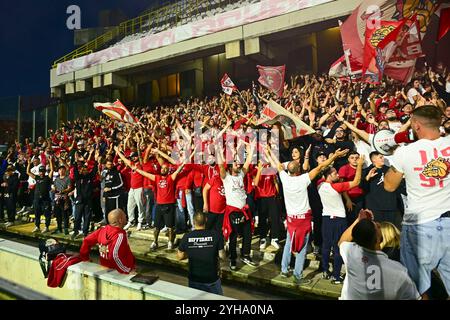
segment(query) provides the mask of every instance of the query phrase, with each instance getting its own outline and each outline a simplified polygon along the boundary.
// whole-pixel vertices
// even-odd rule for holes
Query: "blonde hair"
[[[389,222],[381,222],[380,225],[381,232],[383,237],[383,241],[381,242],[380,247],[382,249],[385,247],[399,248],[400,246],[400,232],[398,228],[396,226]]]

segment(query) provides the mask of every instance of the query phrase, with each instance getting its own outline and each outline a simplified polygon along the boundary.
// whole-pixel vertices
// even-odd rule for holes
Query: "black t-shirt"
[[[52,181],[48,176],[44,176],[43,178],[37,175],[36,176],[35,178],[36,182],[34,196],[35,199],[48,200],[50,200],[49,195],[49,193],[51,189]]]
[[[218,233],[212,230],[196,230],[184,235],[179,246],[180,251],[187,253],[189,261],[189,280],[202,283],[213,283],[219,279],[218,273],[219,267],[218,254],[219,250],[223,250],[224,246],[223,239]]]

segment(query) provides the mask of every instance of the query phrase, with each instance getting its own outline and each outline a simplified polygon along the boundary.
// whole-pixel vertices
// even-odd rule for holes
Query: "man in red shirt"
[[[223,185],[222,180],[219,175],[215,175],[208,180],[205,185],[203,189],[203,212],[207,212],[206,230],[215,230],[220,235],[222,235],[222,231],[223,221],[226,205],[225,191]]]
[[[348,212],[347,217],[347,222],[350,226],[356,218],[359,212],[363,208],[364,202],[364,192],[362,188],[358,185],[354,187],[343,193],[344,198],[346,207]],[[357,169],[357,165],[360,155],[355,151],[350,151],[347,157],[348,163],[340,168],[338,172],[341,182],[353,181],[355,177]]]
[[[136,167],[132,168],[135,172],[140,174],[145,177],[146,177],[155,182],[156,188],[156,211],[155,220],[154,241],[151,245],[150,249],[155,251],[158,247],[158,239],[160,230],[165,226],[169,229],[169,237],[168,248],[169,250],[173,249],[173,244],[176,236],[174,231],[175,221],[175,208],[176,202],[175,193],[176,179],[178,175],[183,169],[186,162],[183,162],[173,174],[169,175],[169,168],[167,164],[163,164],[161,167],[161,175],[151,174],[137,168]]]
[[[109,225],[100,228],[87,236],[84,240],[80,250],[80,256],[83,261],[89,261],[90,249],[98,243],[100,258],[100,265],[117,270],[120,273],[129,274],[135,267],[135,259],[129,246],[126,233],[123,229],[127,220],[125,213],[120,209],[115,209],[108,214],[108,219]]]
[[[274,248],[279,249],[278,239],[281,235],[281,222],[280,209],[276,197],[278,190],[278,186],[276,180],[276,173],[275,169],[271,168],[269,164],[263,165],[259,162],[257,169],[253,171],[254,176],[253,182],[255,186],[255,197],[259,219],[260,249],[264,250],[267,245],[266,239],[268,231],[268,221],[270,218],[270,226],[271,244]]]

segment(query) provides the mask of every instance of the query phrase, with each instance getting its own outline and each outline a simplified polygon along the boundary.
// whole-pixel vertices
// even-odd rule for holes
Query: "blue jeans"
[[[191,225],[191,228],[194,229],[194,223],[193,219],[195,211],[194,208],[193,200],[193,196],[192,191],[188,193],[185,193],[187,209],[188,212]]]
[[[303,246],[300,252],[296,255],[295,260],[295,266],[293,274],[296,278],[302,278],[302,273],[306,256],[307,246],[310,234],[308,233],[305,237]],[[288,272],[288,268],[290,264],[291,258],[291,237],[288,231],[286,237],[286,242],[284,247],[281,266],[281,270],[284,274]]]
[[[450,218],[440,218],[427,223],[415,225],[402,225],[400,253],[402,263],[408,270],[408,274],[415,283],[419,292],[421,295],[429,289],[431,284],[431,273],[433,269],[437,268],[448,294],[450,295]]]
[[[185,215],[183,205],[182,207],[182,202],[183,190],[179,190],[177,200],[176,198],[177,204],[176,210],[175,225],[177,230],[183,231],[187,228]]]
[[[202,283],[189,280],[189,287],[192,288],[219,295],[223,295],[223,290],[221,286],[221,282],[220,277],[218,280],[212,283]]]

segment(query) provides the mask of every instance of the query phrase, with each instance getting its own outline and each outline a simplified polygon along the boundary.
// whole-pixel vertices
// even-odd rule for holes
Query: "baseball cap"
[[[136,157],[138,157],[138,153],[136,152],[132,152],[130,155],[131,158]]]
[[[81,141],[78,141],[77,145],[84,145],[84,141],[83,140],[79,140]]]
[[[327,154],[323,151],[321,151],[317,153],[316,158],[316,159],[323,155],[324,156],[328,157],[327,156]]]
[[[40,167],[39,168],[39,172],[46,172],[46,168],[42,166]]]

